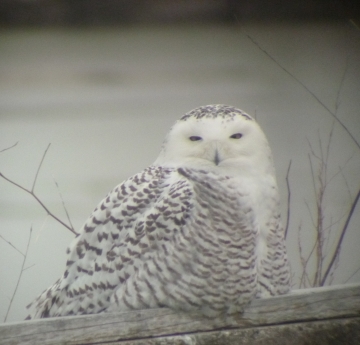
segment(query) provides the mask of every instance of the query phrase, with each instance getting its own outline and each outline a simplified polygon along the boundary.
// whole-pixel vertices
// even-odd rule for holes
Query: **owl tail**
[[[45,318],[53,316],[54,312],[54,306],[57,310],[57,306],[61,290],[59,289],[60,283],[59,279],[55,284],[47,289],[41,294],[32,302],[26,307],[29,311],[29,315],[27,316],[25,320],[40,318]]]

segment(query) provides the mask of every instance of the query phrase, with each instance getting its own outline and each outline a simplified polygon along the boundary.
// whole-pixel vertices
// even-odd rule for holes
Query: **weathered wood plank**
[[[213,320],[205,319],[196,314],[180,313],[167,309],[153,309],[72,317],[53,318],[0,325],[0,345],[19,344],[89,344],[141,339],[153,337],[209,331],[227,328],[233,328],[237,329],[306,321],[356,317],[360,316],[360,284],[353,285],[297,291],[285,296],[256,300],[240,315],[234,319],[219,319]]]
[[[117,342],[111,344],[126,345],[170,345],[174,344],[209,345],[290,345],[333,345],[337,344],[356,345],[360,345],[360,318],[352,318],[350,319],[335,319],[323,321],[312,321],[273,326],[257,327],[216,331],[202,332],[192,333],[184,335],[170,336],[137,340],[132,340]]]

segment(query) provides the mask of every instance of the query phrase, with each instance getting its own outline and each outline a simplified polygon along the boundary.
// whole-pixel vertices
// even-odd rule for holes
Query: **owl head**
[[[166,136],[160,153],[154,165],[177,167],[186,166],[201,169],[209,169],[221,171],[227,169],[242,171],[252,173],[268,171],[273,169],[272,157],[268,142],[262,130],[253,118],[239,109],[225,105],[209,105],[199,107],[182,116],[174,125]]]

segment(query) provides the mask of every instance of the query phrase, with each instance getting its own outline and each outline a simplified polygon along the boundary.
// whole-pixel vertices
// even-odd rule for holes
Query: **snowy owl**
[[[115,187],[95,209],[68,249],[68,258],[63,276],[28,306],[30,313],[28,319],[34,318],[86,314],[125,310],[165,307],[185,311],[197,311],[208,317],[238,313],[253,299],[284,294],[290,290],[290,274],[279,211],[279,198],[271,151],[265,135],[253,118],[237,108],[225,105],[208,105],[194,109],[180,118],[167,134],[158,157],[152,165]]]

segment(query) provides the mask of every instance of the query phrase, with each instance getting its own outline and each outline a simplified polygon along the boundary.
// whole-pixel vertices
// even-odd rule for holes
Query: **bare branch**
[[[305,203],[307,210],[308,210],[311,221],[314,228],[316,228],[316,226],[315,222],[313,218],[313,215],[312,215],[310,207],[307,201],[305,199]]]
[[[30,242],[32,233],[32,227],[31,227],[28,241],[22,264],[22,266],[20,272],[19,277],[17,281],[16,286],[15,288],[8,307],[4,320],[5,323],[7,319],[9,313],[14,299],[18,288],[20,283],[21,278],[24,270],[24,266],[26,261],[27,256]]]
[[[347,75],[348,69],[348,64],[349,56],[347,56],[345,67],[340,83],[336,98],[335,105],[335,113],[337,116],[338,110],[339,108],[341,103],[340,101],[340,97],[341,91],[343,87],[346,75]]]
[[[311,212],[308,203],[305,201],[316,235],[316,240],[308,256],[303,255],[300,237],[298,240],[301,264],[303,269],[299,284],[304,286],[308,283],[312,286],[323,286],[327,278],[333,280],[334,270],[338,263],[341,245],[355,208],[359,200],[360,190],[352,204],[334,251],[330,262],[325,272],[324,276],[322,276],[325,269],[324,261],[326,256],[325,253],[329,242],[330,236],[333,230],[332,226],[342,221],[344,215],[334,222],[331,218],[331,224],[325,227],[324,223],[325,217],[325,196],[327,192],[329,184],[333,181],[336,176],[340,174],[344,177],[343,171],[344,167],[340,168],[338,172],[329,177],[328,165],[330,158],[330,152],[334,129],[334,125],[335,121],[341,126],[350,137],[357,147],[360,149],[360,144],[338,116],[338,112],[341,104],[341,94],[348,72],[349,58],[347,57],[345,66],[336,95],[334,111],[325,105],[316,94],[309,89],[305,84],[287,69],[261,46],[254,38],[246,34],[251,41],[255,45],[283,71],[305,90],[319,104],[334,118],[326,147],[323,144],[319,133],[318,140],[319,151],[316,152],[309,141],[310,152],[308,156],[310,164],[312,183],[315,196],[316,208],[316,222]],[[290,216],[290,198],[291,194],[289,180],[290,162],[286,179],[287,184],[288,196],[287,204],[288,208],[287,221],[285,229],[285,237],[287,236]],[[310,260],[315,254],[316,266],[315,275],[310,283],[309,275],[306,271]],[[350,189],[345,178],[344,180],[351,199]],[[301,226],[298,231],[300,232]]]
[[[343,173],[343,171],[348,164],[354,156],[354,151],[353,153],[347,160],[342,167],[340,165],[339,167],[339,171],[331,176],[329,180],[328,179],[328,183],[329,185],[331,181],[340,174],[341,174],[343,178],[345,183],[348,190],[349,191],[350,191],[348,184],[345,177]],[[350,197],[351,195],[351,193],[349,192]]]
[[[43,156],[39,165],[34,179],[33,184],[31,191],[33,194],[35,186],[39,172],[41,168],[43,162],[47,152],[51,144],[50,142],[48,145],[48,146],[44,152]]]
[[[306,260],[305,259],[306,267],[311,258],[317,247],[318,241],[318,239],[316,239],[312,248]],[[310,286],[313,287],[314,285],[315,284],[311,283]]]
[[[249,34],[246,34],[247,37],[266,55],[281,69],[293,79],[312,96],[315,101],[321,105],[341,126],[347,133],[359,149],[360,149],[360,144],[345,125],[338,117],[335,111],[335,113],[328,108],[318,97],[314,92],[313,92],[302,82],[299,79],[283,66],[271,55],[263,48],[261,47],[259,43],[254,40]]]
[[[4,178],[6,180],[10,183],[21,189],[26,192],[33,196],[35,199],[42,207],[47,213],[47,214],[53,218],[69,230],[76,235],[77,234],[73,228],[65,223],[53,214],[42,202],[35,194],[34,192],[29,190],[13,181],[6,177],[1,173],[0,172],[0,177]]]
[[[328,251],[327,250],[330,240],[330,235],[333,229],[333,225],[334,223],[332,217],[330,217],[330,225],[323,227],[323,232],[328,234],[328,236],[324,236],[324,240],[323,251],[324,253]],[[325,255],[323,253],[323,260],[325,259]]]
[[[360,197],[360,188],[352,204],[343,228],[336,247],[331,260],[321,281],[321,286],[323,286],[335,262],[336,258],[339,254],[342,242],[353,214],[356,207],[359,199]]]
[[[308,157],[310,165],[311,173],[313,188],[315,194],[315,198],[317,201],[317,195],[316,182],[313,165],[310,154],[308,154]]]
[[[318,156],[315,152],[313,148],[311,143],[308,138],[305,139],[307,140],[312,156],[316,158],[320,161],[321,161],[321,157]]]
[[[10,149],[14,147],[19,143],[17,141],[16,143],[9,147],[1,150],[0,149],[0,153]]]
[[[329,135],[328,141],[325,148],[321,140],[320,134],[318,131],[318,150],[319,154],[317,154],[309,141],[308,140],[311,154],[308,154],[311,171],[312,182],[315,195],[316,207],[316,223],[313,222],[316,235],[315,247],[316,249],[316,262],[315,266],[316,268],[313,280],[311,286],[321,286],[323,267],[325,256],[325,248],[328,237],[326,236],[326,230],[324,226],[325,213],[324,200],[328,184],[328,162],[330,155],[331,142],[333,134],[334,125],[333,125]],[[317,171],[315,175],[313,159],[317,160]]]
[[[286,239],[288,232],[290,220],[290,210],[291,192],[289,180],[289,177],[291,165],[292,161],[290,160],[286,176],[287,190],[288,194],[287,201],[287,214],[285,230],[285,239]]]
[[[23,271],[25,271],[36,265],[37,264],[33,264],[23,269]]]
[[[334,126],[334,122],[333,122],[328,138],[328,143],[326,148],[325,163],[325,170],[327,170],[328,163],[330,155],[330,149],[331,143],[333,136]],[[320,135],[319,138],[320,140]]]
[[[338,267],[340,258],[340,251],[336,257],[335,262],[333,267],[335,268],[333,269],[332,269],[330,274],[329,275],[328,284],[331,285],[334,279],[335,272]]]
[[[42,207],[47,213],[50,216],[69,230],[76,235],[77,234],[72,225],[70,221],[69,220],[70,225],[68,225],[61,220],[52,213],[43,203],[37,196],[34,192],[34,190],[39,172],[43,162],[46,154],[51,144],[49,144],[44,153],[36,173],[31,191],[8,178],[6,177],[0,172],[0,177],[1,177],[10,183],[21,189],[32,196]]]
[[[1,238],[6,242],[18,252],[23,256],[25,255],[18,249],[9,241],[5,239],[1,234],[0,237]]]
[[[316,246],[316,240],[311,250],[306,259],[305,258],[303,254],[303,252],[301,244],[300,234],[301,228],[301,224],[298,229],[298,244],[300,256],[301,263],[303,268],[302,271],[302,275],[300,279],[300,286],[306,287],[306,280],[308,284],[308,286],[313,286],[313,285],[310,280],[309,274],[307,272],[307,266],[315,250]]]
[[[300,261],[302,268],[302,274],[300,278],[299,288],[300,287],[306,287],[305,283],[306,267],[306,262],[303,255],[303,250],[301,244],[301,240],[300,236],[301,230],[301,223],[298,228],[298,233],[297,231],[298,237],[298,242],[297,240],[298,245],[300,260]]]
[[[337,219],[339,220],[333,221],[332,218],[331,218],[329,225],[323,228],[325,230],[323,231],[328,231],[328,229],[330,233],[332,231],[333,226],[338,224],[345,216],[345,214],[344,214]]]

